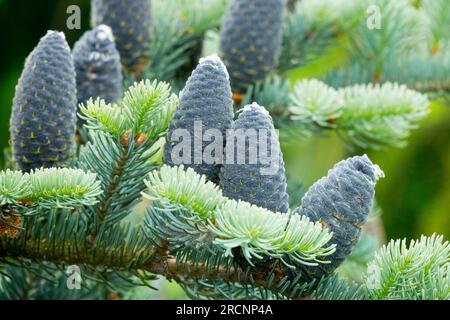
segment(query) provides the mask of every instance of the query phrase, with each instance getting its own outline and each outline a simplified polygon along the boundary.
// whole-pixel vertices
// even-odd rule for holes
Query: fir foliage
[[[107,104],[104,100],[98,99],[95,100],[91,99],[84,105],[80,105],[80,117],[86,121],[86,128],[98,131],[103,131],[115,137],[119,137],[131,130],[137,135],[142,135],[147,139],[155,139],[166,130],[178,103],[178,98],[172,93],[169,85],[163,82],[145,80],[136,83],[126,91],[123,99],[116,104]]]
[[[420,239],[411,241],[408,246],[406,240],[393,240],[376,253],[374,260],[369,264],[367,274],[367,283],[369,290],[370,297],[373,299],[418,299],[433,300],[437,299],[448,300],[450,296],[449,286],[448,271],[450,259],[450,245],[448,241],[444,241],[442,236],[433,235],[429,237],[422,236]]]
[[[28,173],[23,173],[20,171],[15,171],[7,170],[0,173],[0,205],[19,205],[23,203],[27,206],[35,206],[49,208],[59,208],[89,205],[94,205],[102,191],[96,174],[77,169],[61,168],[35,169]]]
[[[104,23],[112,28],[125,71],[132,74],[124,79],[125,95],[119,98],[117,55],[113,54],[114,91],[85,93],[78,87],[84,103],[78,109],[84,122],[85,144],[75,150],[76,95],[75,66],[62,33],[49,32],[28,57],[16,91],[11,122],[13,166],[22,169],[0,171],[0,299],[107,299],[130,296],[134,287],[151,286],[157,275],[176,281],[192,299],[450,299],[450,245],[440,235],[424,236],[415,241],[393,240],[379,250],[369,236],[358,237],[372,208],[375,184],[382,173],[367,157],[355,156],[340,162],[304,194],[297,182],[290,182],[291,202],[301,206],[289,211],[287,185],[278,136],[297,139],[335,131],[348,146],[363,149],[382,149],[404,146],[410,133],[428,113],[430,101],[448,101],[449,76],[448,0],[398,1],[376,0],[290,1],[288,14],[283,0],[231,1],[227,10],[226,1],[152,0],[138,1],[93,1],[93,26]],[[213,169],[197,170],[199,166],[162,166],[164,136],[198,118],[223,131],[233,126],[232,96],[227,71],[216,57],[203,60],[186,84],[186,79],[202,54],[220,49],[230,75],[235,101],[249,105],[240,112],[234,127],[268,129],[281,164],[274,176],[255,174],[261,166],[214,164]],[[67,266],[79,265],[83,276],[82,290],[67,290],[66,277]],[[370,4],[381,8],[383,28],[368,29],[366,10]],[[88,51],[82,45],[99,27],[80,40],[73,53],[79,74],[80,60]],[[134,224],[136,205],[145,203],[145,219]],[[324,56],[336,55],[335,63],[323,66]],[[349,281],[347,266],[356,275]],[[319,75],[314,71],[318,65],[325,71]],[[216,181],[220,169],[220,185],[207,180]],[[112,50],[112,41],[104,45]],[[134,83],[140,77],[147,79]]]
[[[205,177],[197,174],[189,167],[185,172],[183,167],[173,167],[163,166],[160,173],[151,173],[147,181],[148,193],[143,195],[156,203],[147,213],[147,224],[159,237],[161,241],[170,241],[172,245],[179,247],[190,236],[202,237],[203,245],[213,252],[223,251],[225,257],[234,255],[232,249],[241,248],[246,259],[251,264],[254,259],[258,260],[267,255],[278,258],[288,255],[294,260],[307,265],[315,265],[326,262],[326,256],[334,252],[334,246],[327,245],[332,236],[318,224],[311,223],[307,217],[291,218],[287,215],[272,212],[266,209],[254,206],[245,202],[226,199],[216,185],[210,182],[206,182]],[[193,239],[183,246],[192,247]],[[205,239],[210,239],[209,245]]]

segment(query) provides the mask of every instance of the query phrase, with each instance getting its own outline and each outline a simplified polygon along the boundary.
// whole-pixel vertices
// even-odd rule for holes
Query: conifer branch
[[[123,146],[120,152],[119,158],[116,166],[114,170],[112,175],[113,179],[110,182],[105,191],[104,195],[101,200],[98,207],[98,211],[99,215],[96,227],[94,232],[97,233],[100,226],[105,219],[108,211],[108,207],[109,203],[116,192],[119,185],[120,181],[123,177],[125,167],[128,161],[127,153],[127,146]]]
[[[264,83],[255,85],[247,94],[245,101],[253,99],[265,104],[274,116],[276,125],[291,136],[301,137],[308,136],[312,133],[328,131],[334,131],[350,146],[356,146],[367,149],[384,149],[388,147],[403,147],[411,131],[417,127],[417,123],[429,113],[429,103],[426,95],[408,88],[407,86],[389,82],[375,85],[369,85],[360,84],[336,89],[317,79],[308,79],[296,81],[290,93],[288,81],[276,77],[267,79]]]
[[[94,289],[97,299],[112,289],[151,283],[156,274],[179,283],[190,297],[205,299],[295,299],[307,296],[316,299],[450,299],[450,244],[438,236],[424,237],[407,245],[405,241],[393,241],[374,254],[375,248],[366,242],[350,256],[372,206],[377,179],[383,172],[364,155],[341,161],[301,197],[288,198],[283,158],[276,174],[269,177],[257,174],[258,165],[219,163],[176,166],[167,157],[173,141],[167,140],[163,159],[156,158],[164,136],[178,129],[190,129],[191,120],[202,120],[210,129],[265,128],[276,136],[275,127],[298,137],[318,132],[335,132],[352,146],[375,149],[404,146],[411,131],[429,113],[426,93],[449,95],[449,74],[448,0],[425,0],[413,7],[408,0],[289,1],[290,12],[285,12],[286,0],[257,0],[258,6],[244,0],[172,0],[139,0],[127,7],[123,1],[92,0],[92,26],[106,23],[90,31],[78,42],[72,56],[62,33],[48,32],[28,58],[16,91],[10,128],[14,161],[23,171],[0,171],[0,298],[32,298],[59,295],[70,298],[61,281],[68,265],[80,266],[83,278],[98,284]],[[287,76],[299,79],[307,64],[325,62],[331,48],[340,56],[341,64],[320,65],[322,80],[301,80],[291,85]],[[339,264],[351,260],[359,264],[359,285],[338,277]],[[83,95],[78,97],[84,145],[73,155],[76,115],[76,90]],[[383,28],[368,28],[366,10],[369,4],[376,4],[383,13]],[[143,198],[150,200],[142,223],[135,225],[124,219]],[[180,93],[176,95],[203,52],[220,46],[219,54],[202,59]],[[122,79],[120,69],[129,73],[124,83],[143,77],[151,79],[132,84],[120,100]],[[248,104],[236,118],[231,101]],[[276,149],[281,149],[277,139],[270,142]],[[205,37],[209,33],[220,34],[216,39]],[[51,283],[41,291],[42,280]],[[106,69],[105,60],[115,62]],[[168,164],[157,170],[161,161]]]
[[[23,244],[16,240],[0,238],[0,260],[6,261],[10,259],[25,263],[29,261],[45,261],[56,264],[67,265],[85,265],[93,269],[99,269],[108,268],[119,271],[139,270],[162,276],[169,280],[180,281],[185,278],[190,279],[207,279],[212,282],[217,281],[245,286],[259,287],[269,290],[275,294],[279,293],[287,298],[299,298],[294,291],[290,293],[290,282],[282,272],[257,272],[249,273],[236,268],[211,268],[204,264],[199,264],[191,261],[181,264],[176,258],[153,247],[134,248],[130,250],[125,249],[121,251],[120,258],[116,258],[117,247],[113,246],[104,248],[98,251],[82,242],[69,244],[63,242],[55,244],[43,240],[38,243],[31,241],[27,241]],[[136,260],[139,256],[139,261],[135,263],[129,263]],[[70,252],[76,250],[76,255]],[[279,284],[284,284],[284,288]],[[303,291],[307,291],[304,286]]]

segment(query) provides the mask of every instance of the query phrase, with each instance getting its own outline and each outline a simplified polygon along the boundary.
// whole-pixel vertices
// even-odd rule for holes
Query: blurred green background
[[[413,133],[406,148],[375,152],[371,151],[369,155],[385,172],[386,178],[377,185],[377,200],[383,211],[383,219],[387,238],[414,238],[424,234],[429,235],[435,232],[443,234],[450,240],[450,106],[433,103],[430,114]],[[72,0],[0,0],[0,23],[2,50],[2,58],[0,64],[0,149],[7,147],[9,138],[8,125],[14,90],[22,69],[25,58],[49,28],[64,31],[71,46],[89,26],[89,0],[76,1]],[[339,140],[334,136],[291,142],[283,146],[287,167],[288,177],[299,181],[307,188],[316,180],[325,174],[333,164],[349,155]],[[66,25],[67,14],[66,8],[73,4],[79,5],[82,13],[82,30],[67,30]],[[302,73],[301,77],[316,75],[321,71],[317,65]],[[329,58],[330,62],[336,61],[334,54]],[[0,154],[0,161],[3,161],[3,154]],[[353,153],[364,153],[357,151]]]

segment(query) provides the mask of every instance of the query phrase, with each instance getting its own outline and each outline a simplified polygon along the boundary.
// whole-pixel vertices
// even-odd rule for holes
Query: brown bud
[[[21,229],[22,225],[23,219],[21,216],[13,215],[4,215],[0,213],[0,237],[7,237],[13,239],[17,238],[20,234]]]

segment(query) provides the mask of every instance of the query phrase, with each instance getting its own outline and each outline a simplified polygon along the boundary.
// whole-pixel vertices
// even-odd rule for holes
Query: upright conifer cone
[[[227,129],[231,128],[233,119],[233,112],[232,97],[228,74],[225,66],[216,55],[202,59],[187,81],[186,85],[181,94],[179,106],[170,124],[164,155],[164,163],[171,165],[178,165],[183,164],[188,167],[192,167],[197,173],[205,175],[212,182],[218,183],[218,175],[223,157],[223,151]],[[180,140],[185,143],[184,138],[180,139],[185,133],[189,133],[191,139],[190,143],[183,145],[188,148],[180,151]],[[216,137],[212,138],[205,135],[209,129],[215,129]],[[210,159],[205,158],[209,155]]]
[[[94,29],[86,32],[75,44],[72,52],[75,66],[77,85],[77,97],[78,103],[84,103],[91,98],[95,98],[99,97],[103,99],[108,103],[118,101],[122,94],[122,77],[120,60],[120,56],[115,46],[111,28],[105,25],[99,25]]]
[[[69,158],[72,154],[75,136],[76,120],[76,83],[74,66],[70,49],[62,32],[49,31],[30,54],[27,59],[16,89],[10,123],[10,127],[14,160],[22,170],[29,171],[33,168],[59,166]]]
[[[103,24],[110,26],[113,32],[117,46],[121,56],[122,64],[129,73],[139,73],[148,58],[147,51],[149,46],[151,31],[151,0],[91,0],[91,23],[93,27]]]
[[[281,47],[282,35],[282,24],[284,12],[286,5],[286,0],[230,0],[227,11],[222,24],[221,31],[221,49],[224,62],[229,71],[233,93],[237,96],[244,94],[247,91],[248,87],[258,81],[264,80],[268,74],[273,69],[277,62],[278,55]]]
[[[315,267],[300,265],[293,273],[294,278],[299,271],[306,282],[332,273],[350,253],[359,239],[361,228],[365,223],[372,207],[373,202],[375,185],[378,179],[384,175],[377,165],[373,164],[367,156],[356,156],[342,161],[337,164],[329,171],[327,176],[322,178],[313,184],[305,195],[300,206],[296,209],[294,214],[306,215],[314,222],[318,221],[334,233],[331,242],[336,244],[336,252],[326,258],[332,263],[320,265]]]
[[[225,162],[220,171],[220,185],[225,196],[238,200],[242,200],[275,212],[287,212],[289,206],[283,157],[275,130],[270,116],[266,109],[254,103],[244,107],[233,127],[233,133],[237,139],[227,136],[226,155]]]

